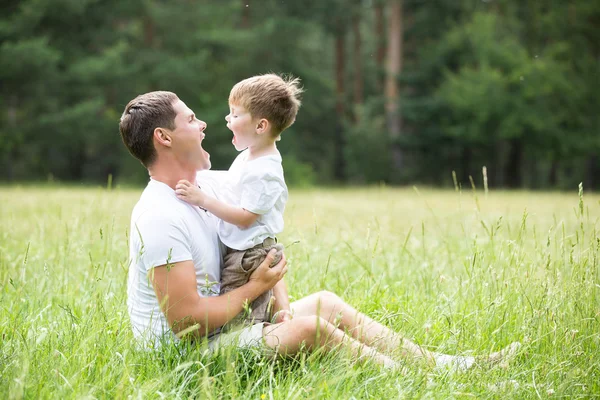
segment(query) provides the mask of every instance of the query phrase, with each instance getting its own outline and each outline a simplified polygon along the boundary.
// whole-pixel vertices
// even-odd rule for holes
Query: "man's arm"
[[[248,283],[222,296],[202,297],[198,295],[196,284],[196,276],[193,262],[190,260],[153,268],[149,275],[162,310],[166,317],[174,333],[179,333],[190,328],[194,335],[203,336],[222,326],[236,315],[243,310],[244,304],[251,301],[275,285],[287,271],[285,258],[273,268],[268,268],[273,259],[274,252],[269,254],[265,260],[251,276]]]

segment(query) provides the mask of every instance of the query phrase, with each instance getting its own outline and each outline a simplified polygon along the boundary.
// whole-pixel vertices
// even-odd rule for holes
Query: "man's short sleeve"
[[[285,184],[277,174],[255,174],[249,173],[241,179],[241,193],[240,206],[250,212],[261,215],[265,214],[273,208],[278,200],[286,190]]]
[[[151,212],[146,212],[139,217],[134,225],[134,231],[130,233],[135,241],[138,252],[138,262],[148,271],[155,267],[179,262],[183,261],[192,260],[191,250],[186,227],[180,218],[162,214],[158,214]]]

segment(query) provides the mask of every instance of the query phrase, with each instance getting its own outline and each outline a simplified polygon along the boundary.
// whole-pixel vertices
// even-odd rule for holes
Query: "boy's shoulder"
[[[248,160],[249,156],[248,150],[243,150],[236,158],[230,167],[230,171],[242,170],[244,174],[252,171],[261,170],[269,170],[273,168],[277,170],[282,166],[282,158],[279,152],[263,156],[252,160]]]
[[[277,151],[277,153],[266,155],[246,162],[246,172],[257,171],[261,171],[267,173],[272,172],[279,173],[282,169],[282,160],[281,156]]]
[[[235,158],[230,167],[229,170],[235,170],[241,168],[247,161],[249,153],[248,149],[247,149],[237,154],[239,155]]]
[[[281,160],[281,157],[267,156],[253,160],[245,169],[242,175],[241,182],[248,183],[258,181],[266,181],[279,182],[279,185],[285,186],[285,182],[284,173]]]

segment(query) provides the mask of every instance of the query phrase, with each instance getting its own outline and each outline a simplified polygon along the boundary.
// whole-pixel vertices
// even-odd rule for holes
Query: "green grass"
[[[130,211],[142,190],[41,187],[0,187],[0,398],[249,398],[260,399],[449,397],[507,398],[600,397],[600,271],[599,196],[570,193],[489,192],[485,193],[382,188],[292,191],[286,214],[286,230],[280,239],[286,246],[291,268],[287,278],[292,300],[322,289],[333,291],[362,311],[429,348],[455,354],[486,353],[518,340],[524,343],[523,351],[508,368],[477,369],[461,374],[434,373],[412,367],[406,376],[389,373],[372,364],[351,365],[343,350],[336,355],[306,354],[276,363],[253,352],[226,351],[215,355],[204,354],[200,348],[165,348],[161,353],[138,350],[132,340],[126,308],[127,242]]]

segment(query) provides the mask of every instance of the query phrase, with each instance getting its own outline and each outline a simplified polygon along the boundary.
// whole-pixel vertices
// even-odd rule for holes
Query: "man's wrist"
[[[251,297],[250,301],[254,301],[257,298],[263,293],[267,291],[269,288],[262,284],[257,280],[249,280],[245,285],[247,288]]]

